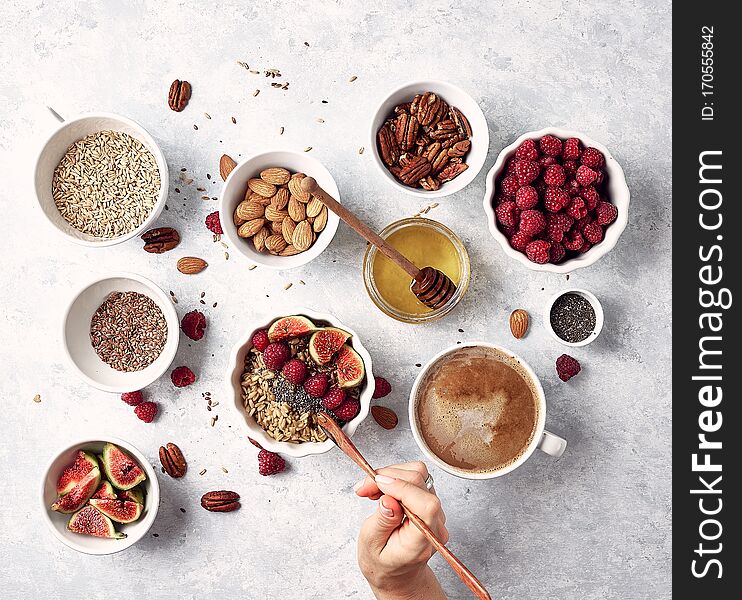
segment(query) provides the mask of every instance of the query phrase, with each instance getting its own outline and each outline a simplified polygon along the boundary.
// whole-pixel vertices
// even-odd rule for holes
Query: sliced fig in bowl
[[[136,487],[129,490],[125,490],[119,493],[119,499],[126,500],[138,503],[144,505],[144,494],[140,487]]]
[[[338,380],[338,386],[341,388],[352,388],[357,386],[363,381],[365,374],[365,367],[362,358],[348,345],[344,344],[337,353],[335,357],[335,368]]]
[[[126,534],[116,531],[112,521],[93,506],[88,505],[77,512],[71,517],[66,528],[75,533],[84,534],[102,538],[119,539],[125,538]]]
[[[80,450],[77,454],[73,463],[64,469],[58,480],[56,492],[59,496],[63,496],[69,492],[89,473],[95,468],[99,467],[98,462],[93,454]]]
[[[273,342],[286,340],[302,336],[314,332],[317,328],[313,322],[305,316],[295,315],[281,318],[275,321],[270,327],[268,331],[269,340]]]
[[[311,337],[309,343],[309,351],[312,358],[317,364],[322,365],[329,363],[334,355],[352,335],[341,329],[333,327],[326,327],[318,330]]]
[[[141,515],[143,508],[142,504],[128,500],[110,499],[91,499],[89,504],[97,509],[107,517],[116,522],[124,524],[136,521]]]
[[[110,482],[103,480],[96,492],[93,494],[92,499],[116,499],[117,497],[114,489]]]
[[[110,442],[105,444],[102,453],[102,460],[105,473],[108,479],[114,487],[120,490],[129,490],[146,479],[146,475],[138,463],[122,450]]]
[[[63,513],[73,513],[83,507],[96,491],[100,485],[101,477],[100,470],[97,466],[87,474],[83,478],[73,489],[63,496],[57,499],[51,506],[52,510]]]

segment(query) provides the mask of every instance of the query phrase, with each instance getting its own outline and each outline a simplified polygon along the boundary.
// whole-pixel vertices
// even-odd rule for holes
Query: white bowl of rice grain
[[[39,207],[49,223],[70,241],[87,246],[111,246],[134,238],[150,228],[163,210],[167,198],[168,184],[168,168],[163,154],[154,140],[140,125],[125,117],[106,113],[95,113],[62,122],[46,141],[38,155],[34,172],[34,186]]]

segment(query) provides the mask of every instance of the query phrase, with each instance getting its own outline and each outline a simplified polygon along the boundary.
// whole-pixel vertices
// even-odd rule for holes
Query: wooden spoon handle
[[[370,243],[375,246],[392,261],[414,278],[416,277],[420,269],[413,264],[386,241],[351,212],[337,201],[318,185],[315,179],[311,177],[305,177],[301,182],[300,186],[302,190],[315,196],[359,234]]]
[[[400,503],[406,516],[419,530],[445,559],[460,578],[474,594],[478,598],[485,600],[490,600],[490,595],[481,583],[467,567],[441,541],[423,520],[404,505]],[[348,437],[331,417],[320,411],[316,416],[317,421],[329,434],[338,447],[358,465],[365,472],[372,478],[376,475],[375,471]]]

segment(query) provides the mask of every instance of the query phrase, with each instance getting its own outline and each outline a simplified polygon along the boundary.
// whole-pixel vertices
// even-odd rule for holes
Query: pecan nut
[[[398,146],[404,151],[408,150],[414,145],[417,135],[419,125],[416,117],[405,112],[401,112],[398,116],[395,122],[395,133]]]
[[[441,171],[437,176],[438,180],[442,183],[444,183],[453,179],[463,172],[468,169],[468,165],[464,163],[451,163]]]
[[[432,165],[432,172],[437,173],[445,167],[448,162],[450,157],[447,150],[441,149],[437,155],[430,161]]]
[[[159,448],[159,457],[163,468],[168,475],[173,478],[181,478],[186,474],[187,468],[187,464],[181,451],[177,445],[170,442]]]
[[[221,490],[223,491],[214,491],[208,492],[201,497],[201,506],[205,509],[212,512],[231,512],[240,508],[241,505],[239,501],[240,497],[236,492]]]
[[[453,146],[448,149],[449,156],[454,157],[463,157],[469,150],[472,143],[468,140],[463,140],[456,142]]]
[[[179,244],[180,240],[179,233],[175,229],[168,227],[162,227],[149,230],[140,236],[145,243],[144,248],[145,251],[158,254],[166,252],[173,249]]]
[[[419,181],[420,186],[427,191],[437,191],[440,187],[440,182],[435,178],[431,176],[427,176]]]
[[[420,180],[429,175],[432,169],[432,165],[426,158],[419,156],[411,156],[402,167],[399,178],[404,184],[409,185],[415,184]]]
[[[382,159],[387,166],[391,167],[399,160],[400,156],[399,147],[397,143],[396,136],[392,130],[391,122],[386,122],[378,132],[378,141],[379,149]]]
[[[455,107],[450,108],[451,115],[460,133],[463,137],[468,138],[472,137],[472,130],[468,120],[463,114],[460,110]]]
[[[434,93],[430,92],[425,92],[420,98],[417,104],[417,112],[415,114],[420,124],[425,127],[433,125],[443,116],[448,109],[447,104],[438,96]],[[416,103],[413,101],[413,109]]]
[[[180,112],[186,107],[191,96],[192,89],[190,83],[184,80],[183,81],[175,79],[171,84],[168,97],[168,102],[169,106],[173,111]]]

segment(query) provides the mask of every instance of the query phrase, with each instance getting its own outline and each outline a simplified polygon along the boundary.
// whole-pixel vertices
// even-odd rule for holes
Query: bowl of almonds
[[[320,162],[304,153],[288,151],[271,151],[252,156],[236,166],[225,180],[220,199],[220,217],[224,233],[231,245],[252,262],[274,269],[286,269],[301,266],[316,258],[331,243],[339,223],[339,218],[313,196],[303,191],[300,186],[301,180],[309,174],[330,194],[339,199],[339,191],[330,173]]]

